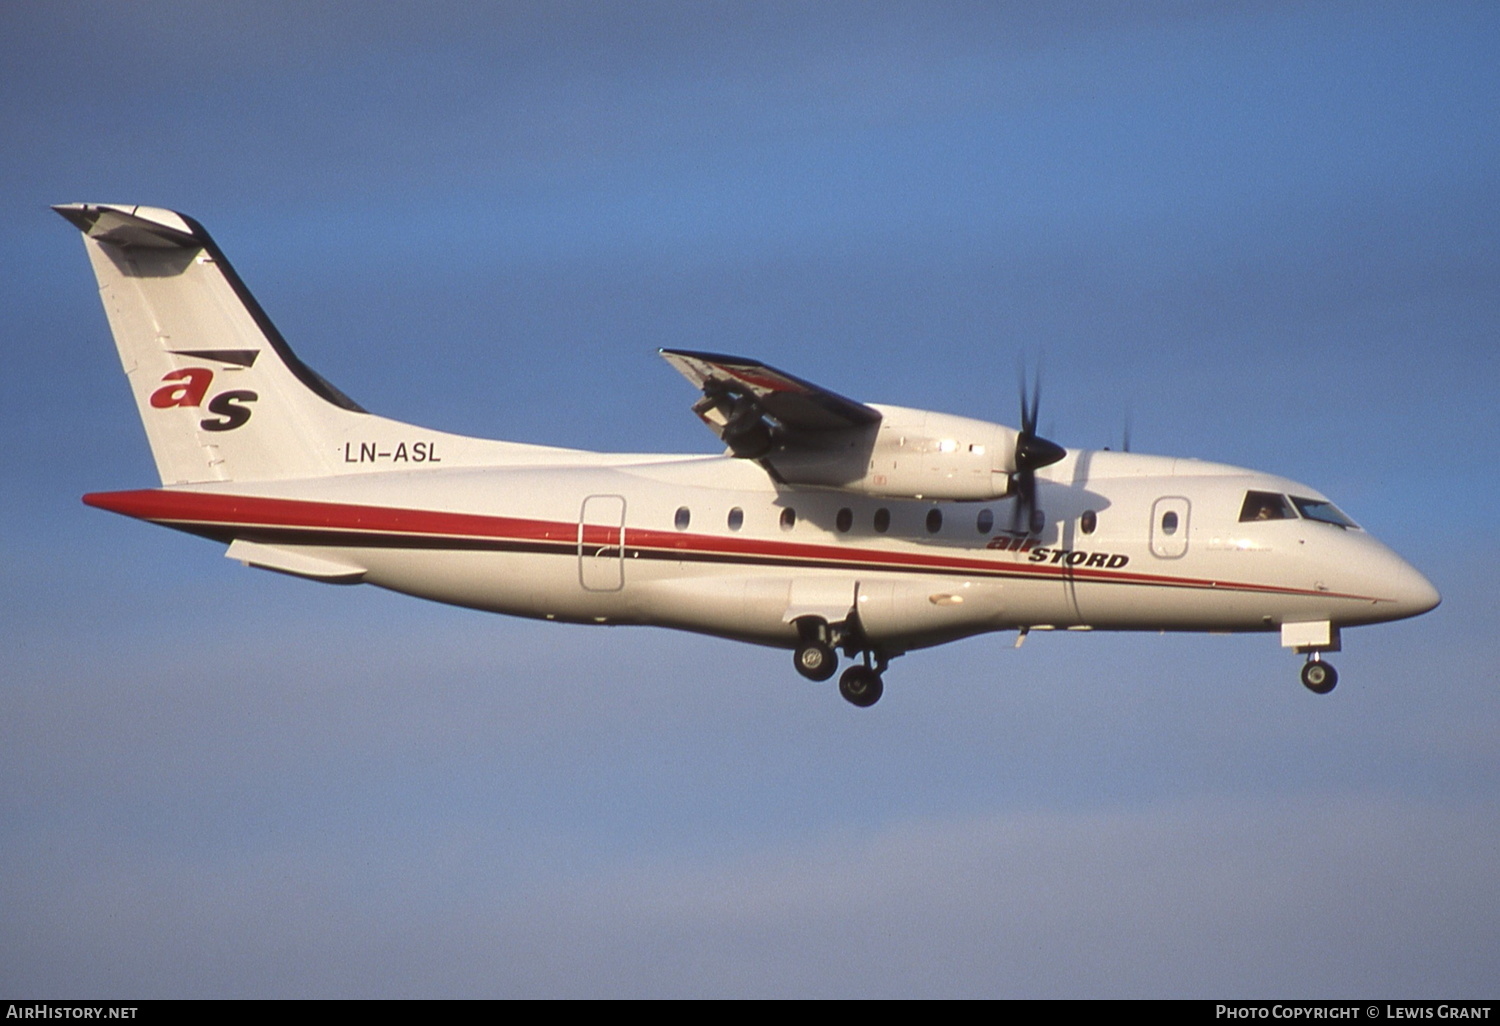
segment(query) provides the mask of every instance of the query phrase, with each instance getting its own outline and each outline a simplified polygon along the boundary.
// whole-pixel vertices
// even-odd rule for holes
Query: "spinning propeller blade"
[[[1021,429],[1016,440],[1013,462],[1014,470],[1011,476],[1011,489],[1016,498],[1012,520],[1012,531],[1036,532],[1036,496],[1035,471],[1060,461],[1067,453],[1061,446],[1037,434],[1040,400],[1040,370],[1034,378],[1028,400],[1024,363],[1020,369],[1019,389],[1021,413]]]

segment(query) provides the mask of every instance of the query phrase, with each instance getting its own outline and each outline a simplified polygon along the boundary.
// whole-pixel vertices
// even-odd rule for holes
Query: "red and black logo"
[[[189,367],[166,373],[161,379],[164,384],[150,396],[150,406],[159,409],[178,407],[202,407],[214,378],[214,371],[203,367]],[[252,411],[246,404],[257,401],[259,395],[252,390],[238,389],[218,393],[208,400],[207,409],[217,416],[201,419],[198,426],[204,431],[219,432],[232,430],[244,425],[250,419]],[[254,350],[200,350],[196,351],[174,351],[174,355],[211,359],[246,368],[252,366],[258,353]]]

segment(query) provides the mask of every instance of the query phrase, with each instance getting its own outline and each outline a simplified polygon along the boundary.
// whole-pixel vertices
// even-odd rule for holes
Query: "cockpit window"
[[[1344,528],[1357,528],[1356,524],[1332,503],[1328,501],[1293,496],[1292,500],[1303,517],[1307,519],[1331,524]]]
[[[1239,517],[1240,522],[1266,521],[1288,519],[1295,519],[1296,515],[1286,497],[1282,494],[1252,490],[1247,492]]]

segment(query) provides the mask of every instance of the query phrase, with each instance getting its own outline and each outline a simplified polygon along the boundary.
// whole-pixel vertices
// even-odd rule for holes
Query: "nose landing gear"
[[[1309,621],[1305,622],[1289,622],[1281,624],[1281,645],[1308,657],[1300,674],[1303,685],[1315,694],[1327,694],[1334,689],[1338,681],[1338,675],[1333,666],[1322,661],[1323,653],[1341,651],[1340,631],[1338,626],[1328,621]]]
[[[1300,673],[1302,684],[1315,694],[1324,695],[1334,690],[1338,681],[1337,671],[1331,664],[1322,661],[1319,653],[1313,651]]]

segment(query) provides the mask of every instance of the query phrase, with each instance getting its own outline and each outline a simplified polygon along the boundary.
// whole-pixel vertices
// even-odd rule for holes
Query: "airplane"
[[[855,707],[879,701],[889,660],[913,650],[989,632],[1055,630],[1268,632],[1305,657],[1300,680],[1312,693],[1328,694],[1339,678],[1324,654],[1341,650],[1341,628],[1417,616],[1441,601],[1433,584],[1314,489],[1275,475],[1205,461],[1107,450],[1067,449],[1037,434],[1039,389],[1022,386],[1020,427],[851,399],[749,358],[686,350],[659,351],[701,393],[691,408],[725,445],[720,455],[613,454],[459,436],[382,418],[366,411],[297,358],[200,223],[173,211],[145,206],[73,203],[52,208],[82,231],[108,321],[158,468],[162,487],[87,494],[88,505],[211,539],[242,564],[330,584],[363,583],[463,607],[566,623],[655,625],[792,650],[795,671],[816,682],[831,679],[846,658],[838,690]]]

